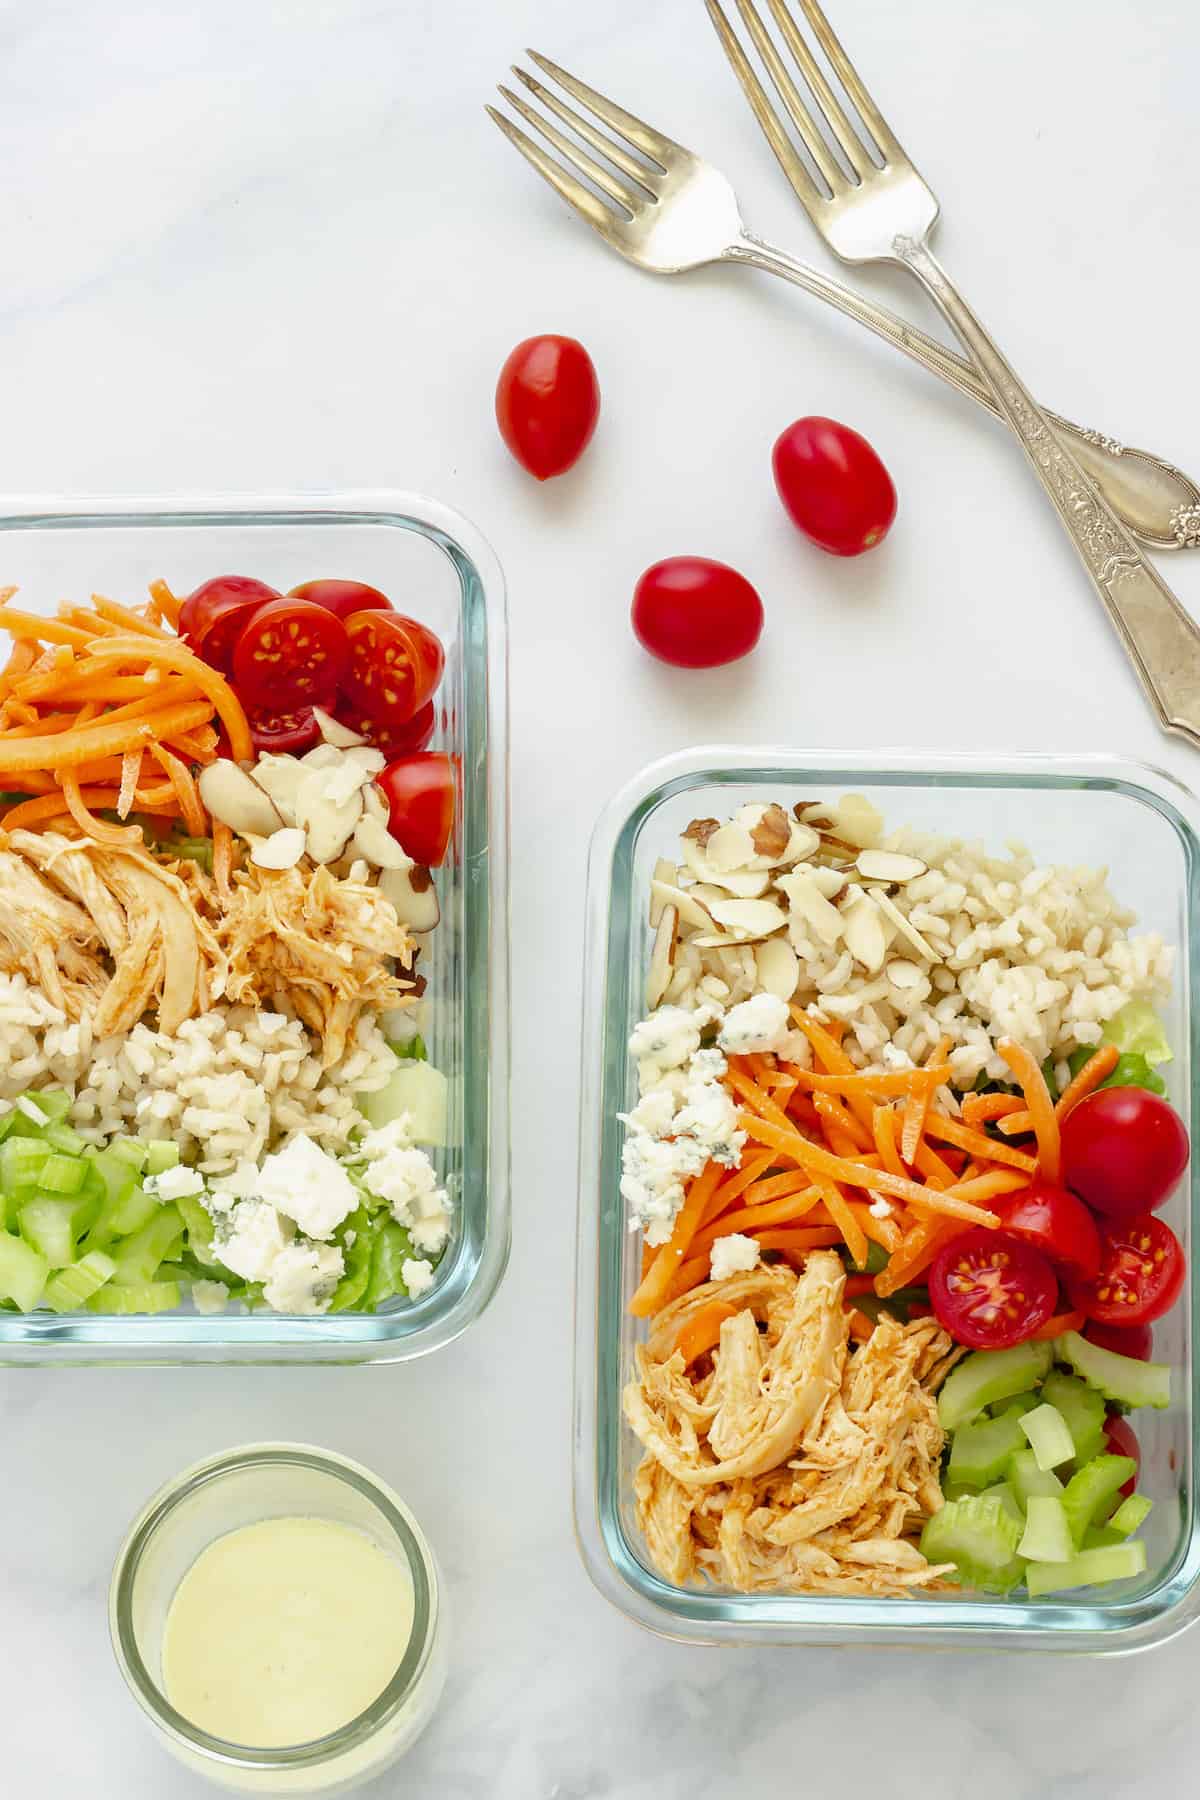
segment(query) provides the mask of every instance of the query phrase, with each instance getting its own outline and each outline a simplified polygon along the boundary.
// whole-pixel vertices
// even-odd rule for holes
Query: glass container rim
[[[109,1592],[109,1628],[114,1657],[130,1692],[154,1725],[182,1747],[231,1769],[259,1772],[302,1769],[328,1763],[370,1741],[392,1718],[415,1690],[430,1661],[440,1620],[440,1593],[436,1564],[420,1525],[398,1494],[359,1462],[313,1445],[285,1441],[241,1446],[199,1461],[166,1482],[151,1496],[130,1527],[114,1563]],[[334,1732],[296,1745],[256,1749],[210,1734],[178,1712],[148,1669],[138,1644],[133,1621],[133,1599],[138,1571],[155,1538],[179,1508],[201,1490],[247,1470],[287,1467],[314,1471],[343,1484],[368,1501],[382,1517],[413,1581],[414,1601],[413,1625],[402,1657],[387,1685],[371,1704]]]
[[[874,747],[856,751],[717,744],[700,745],[656,759],[629,777],[602,809],[590,839],[587,876],[577,1224],[573,1511],[577,1544],[589,1578],[605,1598],[633,1621],[668,1639],[715,1644],[878,1644],[1125,1654],[1157,1644],[1187,1627],[1200,1610],[1200,1514],[1189,1492],[1191,1526],[1158,1586],[1128,1603],[1125,1616],[1105,1628],[1087,1603],[1039,1603],[1035,1619],[1028,1603],[988,1600],[896,1601],[812,1596],[742,1596],[672,1587],[641,1564],[627,1568],[614,1550],[600,1466],[606,1408],[620,1403],[600,1396],[608,1316],[602,1300],[605,1227],[600,1186],[607,1035],[619,1026],[610,1016],[608,951],[611,920],[626,904],[613,878],[618,847],[659,805],[695,785],[727,786],[807,775],[832,784],[986,790],[1017,786],[1063,792],[1108,791],[1151,806],[1174,832],[1189,870],[1200,868],[1200,801],[1184,780],[1154,764],[1102,752],[1046,753]],[[1200,897],[1186,895],[1185,941],[1179,945],[1190,984],[1200,975]],[[1185,1382],[1189,1469],[1197,1464],[1197,1409]],[[1200,1329],[1200,1282],[1190,1284],[1189,1340],[1193,1362]],[[1194,1168],[1188,1202],[1194,1243],[1200,1226],[1200,1168]],[[1200,1068],[1200,1007],[1185,1025],[1192,1066]],[[1193,1139],[1200,1142],[1200,1092],[1193,1090],[1190,1120]]]

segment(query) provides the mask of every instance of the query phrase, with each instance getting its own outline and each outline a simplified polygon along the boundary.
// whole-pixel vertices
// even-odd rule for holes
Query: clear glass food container
[[[447,652],[433,745],[455,756],[461,772],[459,816],[445,865],[435,873],[443,917],[423,942],[421,963],[428,985],[420,1016],[431,1058],[449,1079],[447,1143],[436,1159],[454,1202],[455,1227],[432,1289],[418,1301],[394,1300],[378,1311],[303,1318],[232,1309],[216,1317],[180,1312],[148,1317],[0,1312],[0,1363],[263,1361],[391,1361],[426,1353],[452,1339],[481,1313],[503,1276],[509,1245],[508,785],[506,612],[503,579],[495,555],[475,528],[452,509],[415,495],[388,492],[302,497],[91,503],[69,514],[26,501],[0,514],[0,585],[19,584],[15,605],[48,614],[63,597],[82,602],[95,590],[138,605],[157,576],[183,594],[212,575],[234,572],[257,576],[283,591],[305,579],[336,574],[373,584],[438,632]]]
[[[1037,1600],[944,1594],[885,1599],[795,1594],[744,1595],[710,1586],[675,1587],[653,1571],[636,1523],[631,1484],[642,1450],[622,1418],[621,1398],[642,1329],[626,1307],[639,1278],[640,1235],[629,1233],[619,1188],[623,1131],[616,1117],[636,1097],[636,1073],[626,1052],[630,1028],[645,1013],[644,988],[650,945],[647,910],[652,865],[662,855],[677,861],[677,836],[694,817],[724,817],[745,801],[810,802],[853,790],[867,794],[889,822],[977,841],[996,851],[1019,840],[1041,861],[1107,867],[1116,899],[1138,913],[1138,929],[1157,930],[1177,948],[1177,975],[1166,1018],[1176,1059],[1160,1071],[1196,1145],[1200,1145],[1200,1096],[1194,1092],[1198,1024],[1190,1005],[1200,966],[1200,802],[1172,776],[1105,758],[987,757],[888,752],[852,757],[794,750],[706,747],[656,763],[629,782],[606,809],[592,840],[588,896],[578,1248],[574,1492],[577,1530],[585,1565],[603,1594],[630,1617],[666,1636],[709,1643],[849,1644],[1124,1651],[1159,1643],[1191,1623],[1200,1611],[1200,1553],[1194,1487],[1197,1448],[1192,1376],[1198,1290],[1191,1281],[1173,1312],[1155,1324],[1155,1358],[1172,1364],[1172,1405],[1135,1417],[1143,1458],[1139,1487],[1155,1501],[1145,1529],[1148,1572],[1134,1581]],[[1192,1255],[1200,1193],[1200,1157],[1194,1155],[1187,1179],[1162,1213]]]
[[[435,1557],[420,1527],[400,1498],[360,1464],[304,1444],[266,1444],[229,1451],[188,1469],[153,1497],[134,1523],[118,1555],[109,1591],[110,1639],[121,1674],[162,1746],[193,1772],[228,1790],[246,1794],[324,1796],[347,1793],[379,1774],[409,1750],[433,1716],[448,1672],[443,1601]],[[171,1601],[189,1569],[217,1538],[279,1516],[325,1519],[360,1531],[408,1571],[413,1593],[413,1624],[407,1646],[387,1686],[363,1713],[328,1735],[308,1743],[268,1750],[252,1749],[216,1737],[191,1723],[174,1708],[164,1692],[161,1657]]]

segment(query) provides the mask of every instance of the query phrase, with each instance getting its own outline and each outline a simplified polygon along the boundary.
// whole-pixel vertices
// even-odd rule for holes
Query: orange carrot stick
[[[693,1181],[676,1218],[670,1239],[660,1250],[653,1266],[638,1288],[630,1303],[630,1310],[636,1317],[650,1317],[661,1305],[665,1289],[682,1264],[702,1218],[708,1201],[724,1173],[722,1166],[711,1161]]]
[[[685,1367],[690,1366],[698,1357],[712,1349],[719,1343],[721,1328],[726,1319],[734,1317],[738,1309],[721,1300],[713,1300],[702,1307],[681,1327],[673,1349],[683,1355]]]
[[[177,598],[164,580],[160,578],[149,583],[149,592],[166,620],[177,629],[182,605],[182,601]]]
[[[688,1256],[668,1283],[663,1295],[661,1305],[666,1305],[710,1279],[709,1256],[705,1254],[700,1256]],[[650,1256],[652,1264],[658,1253],[652,1250]]]
[[[144,752],[142,748],[134,748],[125,752],[121,760],[121,777],[116,810],[122,819],[126,818],[132,807],[140,775]]]
[[[100,618],[126,630],[158,638],[171,640],[173,635],[152,624],[143,616],[95,592],[91,597],[92,605]]]
[[[150,753],[167,775],[178,797],[181,816],[188,832],[195,837],[207,836],[208,829],[208,815],[201,801],[195,781],[186,766],[160,743],[150,745]]]
[[[852,1074],[820,1074],[797,1068],[794,1075],[797,1085],[809,1091],[841,1096],[864,1095],[872,1099],[887,1097],[905,1097],[935,1089],[948,1081],[951,1071],[948,1063],[920,1069],[872,1073],[856,1071]]]
[[[140,826],[117,826],[97,818],[84,801],[80,785],[73,769],[67,768],[60,773],[63,795],[69,813],[84,834],[101,843],[115,847],[133,846],[140,847],[143,842]]]
[[[237,696],[226,680],[178,641],[137,636],[107,639],[92,646],[89,662],[106,666],[134,662],[172,670],[191,677],[216,710],[225,726],[234,760],[240,762],[253,760],[253,745],[245,712]]]
[[[19,802],[0,817],[0,823],[6,831],[38,826],[49,820],[69,814],[67,799],[62,789]],[[177,802],[168,783],[162,789],[149,790],[149,795],[139,794],[136,801],[137,810],[167,817],[177,814]],[[89,810],[116,809],[119,796],[117,789],[109,787],[80,786],[81,801]]]
[[[1060,1126],[1076,1105],[1102,1085],[1116,1067],[1120,1054],[1115,1045],[1108,1044],[1098,1049],[1069,1084],[1060,1097],[1055,1107],[1055,1112]]]
[[[997,1141],[942,1113],[931,1113],[926,1122],[926,1135],[938,1142],[948,1142],[975,1155],[1021,1169],[1032,1175],[1038,1165],[1034,1158]]]
[[[213,872],[218,893],[222,899],[228,899],[232,889],[233,857],[233,842],[232,831],[224,822],[214,819],[212,823],[213,858]]]
[[[962,1101],[962,1111],[964,1122],[973,1127],[1000,1120],[1025,1110],[1025,1102],[1020,1095],[997,1093],[968,1094]]]
[[[814,1098],[814,1105],[826,1135],[840,1154],[844,1145],[849,1145],[852,1153],[858,1151],[870,1151],[875,1145],[871,1130],[830,1094],[816,1094]],[[864,1100],[858,1104],[873,1112],[870,1102]],[[835,1133],[838,1141],[834,1144]]]
[[[874,1141],[879,1153],[883,1167],[895,1175],[903,1177],[907,1174],[897,1143],[895,1111],[889,1106],[876,1106],[874,1113]]]
[[[923,1136],[930,1106],[939,1082],[911,1092],[906,1104],[900,1142],[900,1153],[905,1163],[912,1165]],[[944,1036],[934,1049],[926,1065],[926,1073],[931,1068],[946,1067],[946,1081],[950,1074],[949,1065],[945,1061],[950,1049],[950,1039]]]
[[[65,731],[57,735],[46,734],[13,740],[6,734],[0,736],[0,774],[78,766],[103,756],[121,754],[130,747],[149,744],[168,735],[170,730],[201,723],[209,715],[210,704],[206,699],[164,708],[156,714],[113,722],[103,718],[82,729]]]
[[[1032,1119],[1038,1147],[1037,1168],[1045,1181],[1055,1183],[1059,1182],[1061,1165],[1061,1142],[1059,1126],[1046,1082],[1038,1062],[1025,1047],[1008,1038],[1002,1038],[996,1048],[1012,1070],[1025,1096]]]
[[[90,647],[91,637],[88,632],[78,627],[0,605],[0,628],[5,629],[16,639],[32,639],[43,644],[85,649]]]

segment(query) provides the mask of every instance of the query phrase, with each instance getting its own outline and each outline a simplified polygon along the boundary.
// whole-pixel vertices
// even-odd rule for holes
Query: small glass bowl
[[[197,1464],[160,1489],[135,1521],[118,1555],[111,1582],[109,1612],[112,1645],[121,1674],[160,1742],[187,1768],[230,1791],[261,1795],[330,1795],[346,1793],[382,1772],[410,1748],[432,1718],[444,1685],[447,1665],[443,1600],[434,1554],[413,1516],[398,1496],[360,1464],[308,1445],[266,1444],[239,1448]],[[277,1749],[252,1749],[209,1735],[174,1710],[163,1689],[161,1671],[164,1630],[171,1602],[188,1569],[216,1538],[267,1518],[301,1516],[328,1519],[363,1531],[381,1550],[405,1564],[414,1586],[414,1624],[403,1658],[384,1691],[364,1712],[335,1732],[308,1743]]]
[[[678,834],[695,818],[726,816],[746,801],[810,802],[861,790],[895,828],[906,823],[939,835],[979,841],[996,853],[1014,839],[1028,844],[1040,861],[1108,868],[1116,899],[1177,948],[1176,978],[1164,1015],[1176,1059],[1161,1070],[1195,1147],[1200,1145],[1200,1011],[1192,1006],[1200,969],[1200,801],[1175,779],[1151,768],[1104,757],[989,757],[889,751],[855,757],[783,748],[701,747],[650,765],[615,796],[596,827],[589,866],[581,1115],[574,1448],[576,1526],[585,1566],[602,1593],[630,1617],[664,1635],[701,1642],[1126,1651],[1160,1643],[1200,1616],[1200,1525],[1194,1488],[1200,1414],[1193,1400],[1193,1348],[1200,1316],[1200,1284],[1191,1281],[1179,1304],[1155,1326],[1155,1356],[1172,1366],[1171,1406],[1135,1418],[1143,1458],[1139,1485],[1155,1502],[1144,1532],[1149,1568],[1134,1582],[1037,1599],[934,1593],[901,1599],[778,1593],[742,1594],[712,1586],[674,1587],[653,1570],[634,1515],[633,1480],[642,1449],[622,1418],[621,1392],[632,1375],[639,1328],[627,1306],[639,1278],[639,1253],[620,1194],[622,1130],[617,1117],[636,1098],[636,1072],[626,1051],[630,1029],[645,1013],[644,988],[651,938],[645,913],[655,861],[677,855]],[[1200,1236],[1200,1154],[1195,1154],[1185,1181],[1162,1212],[1192,1259]]]

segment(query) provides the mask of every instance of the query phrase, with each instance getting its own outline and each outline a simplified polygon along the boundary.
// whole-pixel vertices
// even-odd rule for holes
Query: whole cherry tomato
[[[1100,1242],[1095,1222],[1084,1204],[1067,1190],[1041,1180],[1034,1180],[1026,1188],[998,1197],[989,1203],[1005,1228],[1032,1243],[1066,1274],[1084,1279],[1091,1279],[1099,1268]]]
[[[178,633],[199,656],[226,675],[230,672],[234,645],[242,629],[254,612],[265,603],[280,598],[278,591],[254,578],[234,575],[214,578],[202,583],[181,605]]]
[[[1058,1283],[1047,1259],[1024,1239],[1001,1229],[975,1228],[946,1243],[931,1266],[928,1283],[931,1305],[940,1324],[959,1342],[972,1348],[989,1350],[1007,1348],[1026,1341],[1054,1314]]]
[[[1127,1219],[1159,1208],[1175,1188],[1187,1165],[1190,1150],[1187,1133],[1179,1116],[1166,1101],[1142,1088],[1119,1087],[1099,1090],[1081,1101],[1068,1115],[1062,1127],[1062,1166],[1064,1183],[1096,1211],[1114,1219]]]
[[[897,507],[896,492],[888,472],[872,446],[856,431],[831,419],[815,416],[798,419],[777,439],[772,456],[774,478],[781,501],[797,527],[817,545],[834,555],[855,556],[881,542],[893,522]]]
[[[1169,1310],[1180,1294],[1186,1273],[1185,1255],[1177,1237],[1161,1219],[1148,1212],[1137,1220],[1111,1219],[1102,1225],[1100,1270],[1094,1281],[1068,1284],[1072,1305],[1100,1325],[1127,1328],[1150,1324]]]
[[[409,754],[390,763],[375,780],[389,805],[389,831],[409,856],[428,868],[442,863],[449,844],[455,812],[455,769],[452,759],[444,753],[423,751]]]
[[[346,668],[349,651],[346,628],[331,612],[310,602],[292,598],[279,598],[259,608],[243,628],[233,651],[233,679],[240,698],[248,707],[290,712],[303,705],[323,705],[333,700]]]
[[[268,754],[300,754],[320,741],[321,733],[312,706],[303,706],[287,712],[273,712],[269,710],[252,711],[247,715],[256,756]]]
[[[502,368],[495,396],[496,416],[502,438],[515,459],[540,481],[562,474],[578,460],[592,437],[599,416],[600,394],[595,368],[584,346],[570,337],[543,335],[523,340],[510,354]]]
[[[345,627],[349,642],[349,660],[340,692],[351,709],[389,726],[405,724],[430,699],[440,679],[444,665],[444,650],[435,634],[417,621],[392,612],[368,610],[350,615]]]
[[[353,613],[366,610],[393,610],[391,601],[379,590],[366,584],[351,580],[325,578],[302,583],[289,590],[289,596],[301,598],[325,608],[344,621]]]
[[[655,564],[642,575],[636,587],[632,607],[632,622],[635,635],[646,650],[661,660],[679,667],[704,668],[726,664],[747,655],[759,641],[764,621],[763,605],[757,592],[741,574],[722,563],[699,557],[674,557]]]

